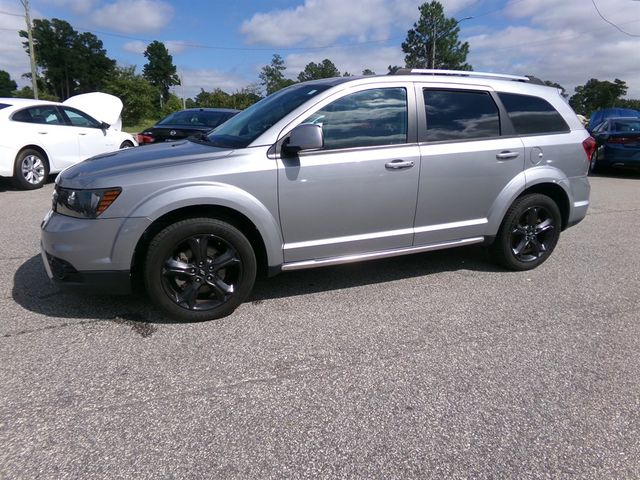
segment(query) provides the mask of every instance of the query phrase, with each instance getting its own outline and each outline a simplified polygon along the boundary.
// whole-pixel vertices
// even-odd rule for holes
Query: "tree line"
[[[63,101],[73,95],[100,90],[120,97],[124,103],[123,122],[127,125],[135,125],[144,119],[159,118],[183,107],[183,102],[171,92],[171,87],[181,84],[172,58],[163,42],[153,41],[147,46],[144,55],[147,61],[139,75],[135,66],[120,66],[106,54],[102,41],[92,33],[76,31],[67,21],[55,19],[34,19],[32,30],[36,61],[41,73],[37,79],[40,98]],[[467,61],[470,45],[458,39],[460,20],[446,17],[441,2],[433,0],[419,7],[420,18],[407,33],[406,40],[401,44],[406,68],[429,68],[463,70],[474,70]],[[263,67],[258,75],[259,81],[230,94],[217,87],[209,91],[203,89],[193,98],[186,99],[184,105],[188,108],[196,107],[245,108],[259,100],[264,92],[270,94],[294,83],[317,79],[352,75],[348,72],[341,72],[329,58],[308,63],[295,79],[287,76],[285,60],[279,55],[274,53],[270,64]],[[624,81],[615,78],[614,82],[591,79],[577,88],[568,101],[576,112],[588,115],[598,109],[608,107],[624,107],[640,109],[640,100],[623,99],[629,89]],[[33,92],[30,87],[17,88],[16,83],[6,71],[0,70],[0,97],[11,96],[33,98]],[[545,84],[559,88],[564,96],[568,96],[562,85],[546,80]],[[389,65],[386,73],[393,73],[402,67]],[[371,69],[364,69],[362,75],[376,74]],[[20,31],[20,37],[27,39],[27,31]],[[28,42],[22,43],[28,55]],[[32,74],[28,73],[23,77],[30,78]]]

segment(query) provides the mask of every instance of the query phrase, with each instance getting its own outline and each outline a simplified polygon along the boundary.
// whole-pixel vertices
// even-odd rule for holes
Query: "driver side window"
[[[400,144],[407,143],[407,96],[405,88],[393,88],[377,88],[346,95],[317,111],[305,119],[302,123],[310,123],[322,126],[324,138],[324,150]]]

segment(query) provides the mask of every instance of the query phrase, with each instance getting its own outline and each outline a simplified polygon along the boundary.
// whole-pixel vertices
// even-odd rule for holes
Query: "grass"
[[[153,125],[157,122],[157,119],[145,119],[134,125],[124,125],[122,130],[133,135],[141,132],[145,129]]]

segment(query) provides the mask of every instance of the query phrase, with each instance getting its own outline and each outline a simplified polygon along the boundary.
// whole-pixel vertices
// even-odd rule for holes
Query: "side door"
[[[23,145],[33,144],[41,146],[49,156],[50,171],[55,172],[77,161],[79,152],[78,140],[76,135],[70,130],[64,117],[56,105],[45,105],[29,107],[14,113],[11,119],[16,124],[15,134]]]
[[[418,184],[420,154],[416,136],[414,90],[403,84],[391,83],[386,85],[361,86],[324,100],[293,124],[311,123],[323,126],[324,148],[313,151],[304,151],[292,156],[281,155],[278,161],[279,203],[281,225],[284,241],[284,257],[285,263],[357,254],[411,246]]]
[[[421,100],[419,128],[421,168],[415,226],[415,246],[468,239],[479,239],[485,234],[491,208],[502,190],[518,175],[523,171],[525,158],[523,142],[513,134],[512,128],[493,92],[483,87],[424,86],[417,84],[417,97]]]
[[[78,161],[103,153],[116,150],[119,148],[116,141],[108,129],[103,129],[102,124],[83,112],[74,108],[64,106],[60,108],[68,120],[70,130],[76,135],[79,147],[79,157]]]

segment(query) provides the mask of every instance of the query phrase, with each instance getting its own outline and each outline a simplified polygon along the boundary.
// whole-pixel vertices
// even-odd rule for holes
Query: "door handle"
[[[507,160],[516,158],[519,156],[519,152],[505,151],[502,152],[496,155],[497,160]]]
[[[86,133],[81,132],[82,133],[78,133],[80,134],[78,135],[85,136],[88,134]]]
[[[43,135],[45,135],[49,133],[45,131],[44,131],[40,131],[36,133]]]
[[[394,160],[385,164],[385,168],[388,169],[394,170],[405,169],[413,167],[416,164],[412,161],[405,161],[401,160],[397,159],[399,160]]]

